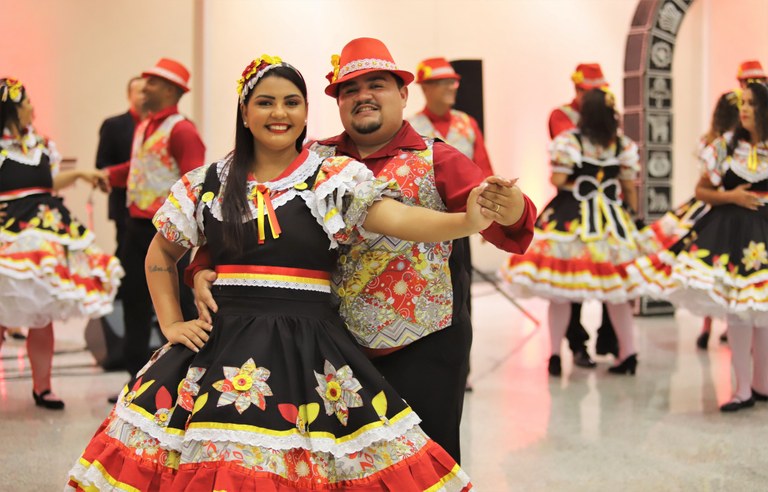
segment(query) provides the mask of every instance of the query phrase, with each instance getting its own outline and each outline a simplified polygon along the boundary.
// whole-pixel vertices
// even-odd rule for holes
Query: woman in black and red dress
[[[468,490],[472,484],[454,460],[418,427],[419,418],[380,375],[351,338],[331,301],[330,277],[337,264],[336,244],[358,240],[369,231],[432,242],[464,236],[491,224],[477,205],[478,188],[470,195],[467,214],[445,214],[385,199],[388,183],[376,181],[365,165],[349,158],[320,155],[301,146],[306,133],[306,86],[298,70],[276,58],[264,55],[248,65],[240,82],[235,150],[223,160],[188,173],[172,187],[170,196],[153,220],[159,229],[146,259],[147,279],[161,326],[170,343],[159,350],[120,395],[120,399],[69,475],[71,490],[403,490]],[[219,308],[211,325],[201,320],[183,322],[174,280],[176,260],[191,247],[207,244],[219,277],[212,288]]]
[[[39,406],[51,409],[62,409],[65,403],[51,392],[51,373],[54,339],[52,322],[73,317],[96,317],[110,312],[122,270],[116,258],[103,253],[93,245],[94,238],[91,232],[75,220],[53,192],[78,180],[105,186],[101,171],[77,171],[58,172],[59,156],[52,142],[36,133],[32,126],[33,108],[25,87],[17,79],[3,78],[0,82],[0,127],[3,133],[0,142],[0,261],[0,345],[6,328],[28,327],[27,350],[32,372],[34,401]]]
[[[732,412],[751,407],[758,401],[768,401],[768,251],[768,209],[765,204],[768,193],[768,88],[761,83],[750,83],[744,91],[737,129],[714,140],[701,155],[706,171],[697,184],[696,197],[712,206],[711,210],[697,221],[684,237],[666,250],[637,260],[626,268],[630,277],[642,293],[667,300],[698,315],[726,318],[736,384],[731,399],[719,408],[724,412]]]

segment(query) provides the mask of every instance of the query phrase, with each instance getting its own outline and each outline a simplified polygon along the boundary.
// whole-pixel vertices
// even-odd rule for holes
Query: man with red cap
[[[384,376],[421,417],[424,430],[460,462],[460,424],[472,334],[467,304],[470,288],[462,242],[431,244],[412,243],[389,237],[368,237],[342,251],[336,284],[341,313],[355,337]],[[534,204],[511,181],[495,176],[489,177],[467,157],[448,144],[421,136],[403,117],[408,95],[408,85],[415,78],[411,73],[398,69],[386,46],[378,39],[360,38],[347,43],[339,56],[332,57],[333,70],[327,77],[330,83],[324,92],[336,99],[345,132],[337,136],[314,144],[315,150],[322,154],[350,156],[364,163],[379,177],[392,180],[392,196],[405,203],[450,211],[463,210],[469,190],[484,180],[490,185],[481,199],[481,205],[495,213],[496,222],[482,234],[491,244],[513,253],[523,253],[531,241],[536,213]]]
[[[362,232],[358,243],[341,248],[333,289],[340,302],[339,311],[351,332],[385,378],[422,418],[421,427],[458,462],[460,458],[460,424],[472,336],[471,323],[468,311],[469,283],[464,250],[460,241],[432,244],[414,243]],[[398,68],[385,45],[377,39],[359,38],[348,43],[339,55],[332,56],[333,71],[326,76],[330,83],[324,91],[336,99],[345,131],[338,136],[312,143],[312,150],[322,156],[345,155],[363,162],[379,177],[391,182],[391,196],[405,203],[451,212],[464,210],[469,191],[485,180],[489,186],[479,199],[482,206],[496,217],[496,222],[481,234],[490,242],[511,253],[523,253],[532,239],[536,209],[532,202],[509,180],[495,176],[486,177],[481,169],[456,149],[443,142],[420,136],[402,116],[413,74]],[[216,275],[212,270],[200,271],[211,262],[201,251],[190,268],[188,280],[193,277],[198,305],[216,309],[209,288]]]
[[[576,127],[579,123],[581,100],[585,92],[592,89],[609,87],[599,63],[582,63],[577,66],[571,78],[574,84],[575,96],[572,101],[553,110],[549,116],[549,135],[553,139],[561,133]],[[597,365],[592,359],[587,351],[586,346],[589,336],[580,321],[582,304],[573,303],[570,322],[566,335],[573,357],[574,364],[580,367],[593,368]],[[598,331],[598,338],[596,344],[596,350],[599,355],[611,353],[618,354],[618,342],[612,325],[606,309],[604,307],[602,323]],[[550,373],[560,371],[559,363],[557,367],[549,367]],[[551,358],[550,365],[553,363]]]
[[[737,75],[737,79],[739,82],[741,89],[746,89],[748,84],[755,82],[765,84],[768,79],[768,77],[764,71],[760,62],[756,60],[748,60],[740,63]]]
[[[478,165],[486,176],[494,175],[485,145],[482,133],[476,120],[471,116],[454,108],[461,77],[444,57],[424,59],[417,67],[416,82],[420,85],[425,98],[425,109],[407,119],[416,132],[425,137],[438,138],[454,147]],[[469,237],[461,240],[466,251],[466,268],[470,275],[471,281],[472,273],[471,254]],[[471,391],[472,387],[468,382],[466,390]],[[471,314],[471,301],[468,302]]]
[[[425,99],[425,109],[409,118],[409,122],[420,135],[431,138],[439,138],[457,149],[478,165],[486,176],[493,176],[493,171],[479,126],[476,120],[466,113],[453,109],[461,77],[445,58],[429,58],[421,62],[417,67],[416,82],[421,86]]]
[[[110,183],[113,187],[125,187],[129,212],[124,253],[120,259],[126,271],[123,294],[125,333],[123,354],[127,369],[134,377],[150,356],[150,339],[153,311],[146,280],[144,259],[156,232],[151,220],[169,194],[170,187],[186,173],[202,165],[204,161],[205,147],[193,123],[178,112],[177,106],[180,99],[189,89],[189,72],[180,62],[163,57],[151,68],[141,74],[146,81],[144,88],[144,108],[150,115],[135,128],[130,162],[108,168]],[[186,319],[194,319],[196,315],[191,291],[181,284],[182,306]],[[180,261],[180,272],[185,266]]]

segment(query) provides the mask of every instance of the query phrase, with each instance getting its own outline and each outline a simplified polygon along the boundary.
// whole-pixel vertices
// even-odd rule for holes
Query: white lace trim
[[[583,162],[602,167],[617,165],[630,169],[635,172],[639,172],[639,155],[637,145],[623,134],[619,133],[618,137],[622,144],[622,152],[616,157],[615,152],[615,144],[607,148],[602,148],[594,145],[589,141],[582,138],[582,146],[579,148],[576,131],[572,130],[555,138],[550,145],[550,152],[556,167],[562,168],[572,164],[580,167]],[[563,161],[561,155],[565,156],[569,160]]]
[[[386,60],[373,58],[362,59],[354,60],[346,64],[339,70],[338,77],[333,80],[335,81],[345,76],[346,74],[361,70],[374,68],[382,70],[399,70],[394,62]]]
[[[343,215],[342,211],[347,212],[344,205],[344,198],[348,195],[355,196],[357,189],[359,185],[372,182],[374,178],[372,171],[358,161],[350,160],[341,171],[315,187],[315,202],[309,205],[313,206],[313,215],[323,219],[320,223],[326,231],[331,241],[331,248],[337,248],[338,244],[334,236],[340,231],[351,226],[357,226],[362,233],[362,223],[363,223],[367,215],[367,208],[357,216]],[[334,208],[339,212],[327,219],[326,215]],[[314,214],[315,208],[318,214]]]
[[[139,429],[157,440],[162,447],[176,451],[181,452],[184,439],[183,435],[171,435],[153,421],[148,420],[145,416],[123,405],[122,400],[123,396],[122,393],[120,399],[115,407],[115,415],[121,420]]]
[[[293,289],[297,290],[312,291],[330,293],[330,286],[296,282],[271,280],[249,279],[225,279],[219,278],[212,284],[219,286],[228,286],[267,287]]]
[[[314,437],[307,435],[293,434],[286,436],[276,436],[261,434],[256,431],[243,431],[220,429],[205,429],[191,428],[182,436],[168,434],[162,428],[139,413],[134,411],[118,402],[115,408],[115,412],[118,419],[139,429],[158,441],[163,448],[181,452],[185,442],[192,441],[234,442],[250,446],[264,447],[275,450],[287,450],[299,448],[315,452],[327,452],[339,457],[357,452],[379,441],[390,441],[405,434],[419,424],[421,420],[415,412],[410,413],[397,422],[370,429],[353,439],[339,443],[334,438]]]
[[[749,170],[748,165],[749,154],[751,150],[751,146],[741,140],[734,150],[733,157],[726,161],[729,168],[739,177],[750,183],[756,183],[764,180],[768,178],[768,150],[761,148],[757,148],[758,160],[758,168],[754,171]]]
[[[202,216],[197,213],[203,207],[197,207],[200,200],[200,193],[208,169],[218,163],[212,163],[197,168],[184,175],[189,184],[189,190],[182,179],[177,180],[171,187],[169,194],[178,205],[174,204],[170,199],[165,201],[153,218],[153,223],[160,233],[168,239],[184,247],[189,248],[202,245],[205,241],[202,231]],[[183,237],[174,239],[168,230],[174,227]],[[189,196],[188,192],[192,193],[194,200]]]
[[[88,229],[79,239],[75,239],[70,236],[66,235],[57,234],[53,232],[34,228],[27,228],[15,234],[7,230],[0,230],[0,242],[9,243],[29,238],[38,238],[41,240],[56,243],[65,246],[71,251],[78,251],[86,249],[93,244],[95,238],[92,232]]]
[[[215,429],[200,429],[194,428],[187,430],[184,441],[215,441],[235,442],[250,446],[258,446],[276,450],[287,450],[299,448],[315,452],[323,452],[332,454],[337,458],[357,452],[379,441],[390,441],[405,434],[414,427],[418,425],[421,420],[415,412],[411,412],[396,423],[379,427],[366,431],[354,439],[340,443],[332,438],[321,438],[295,434],[287,436],[277,436],[263,435],[256,432]]]
[[[581,164],[582,155],[578,146],[578,142],[572,132],[558,135],[551,143],[549,147],[552,162],[560,165],[563,167],[573,167]],[[562,159],[562,155],[566,156],[567,160]]]
[[[271,200],[274,210],[292,200],[299,192],[294,187],[299,184],[303,183],[315,173],[323,158],[315,152],[310,150],[306,159],[296,170],[289,175],[279,180],[266,182],[262,184],[272,191],[286,191]],[[230,160],[228,158],[217,163],[217,171],[221,186],[214,200],[207,204],[213,216],[219,221],[223,221],[223,213],[221,207],[221,198],[224,193]],[[244,216],[243,223],[258,218],[258,209],[250,199],[248,205],[250,212],[250,218]],[[246,190],[249,195],[259,183],[252,181],[248,181]],[[201,224],[202,214],[199,214],[199,220]]]

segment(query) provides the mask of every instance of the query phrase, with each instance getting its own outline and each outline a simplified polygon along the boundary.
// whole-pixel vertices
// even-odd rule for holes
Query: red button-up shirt
[[[549,126],[550,138],[554,139],[558,135],[573,128],[576,126],[569,116],[560,108],[556,108],[551,112],[549,120]],[[576,112],[580,112],[580,108],[575,98],[571,103],[567,104]]]

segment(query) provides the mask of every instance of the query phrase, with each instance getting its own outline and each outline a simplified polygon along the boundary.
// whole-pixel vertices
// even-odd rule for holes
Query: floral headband
[[[261,56],[252,60],[242,73],[241,77],[238,81],[237,88],[237,92],[239,96],[240,104],[244,103],[248,94],[262,77],[271,69],[282,66],[294,70],[303,80],[303,78],[296,68],[289,64],[282,61],[280,57],[263,54]]]
[[[9,78],[4,79],[0,79],[0,102],[5,102],[9,99],[13,102],[17,104],[21,102],[24,87],[19,79]]]
[[[605,102],[607,106],[611,107],[615,107],[616,100],[615,95],[608,87],[601,87],[598,89],[605,93]]]

